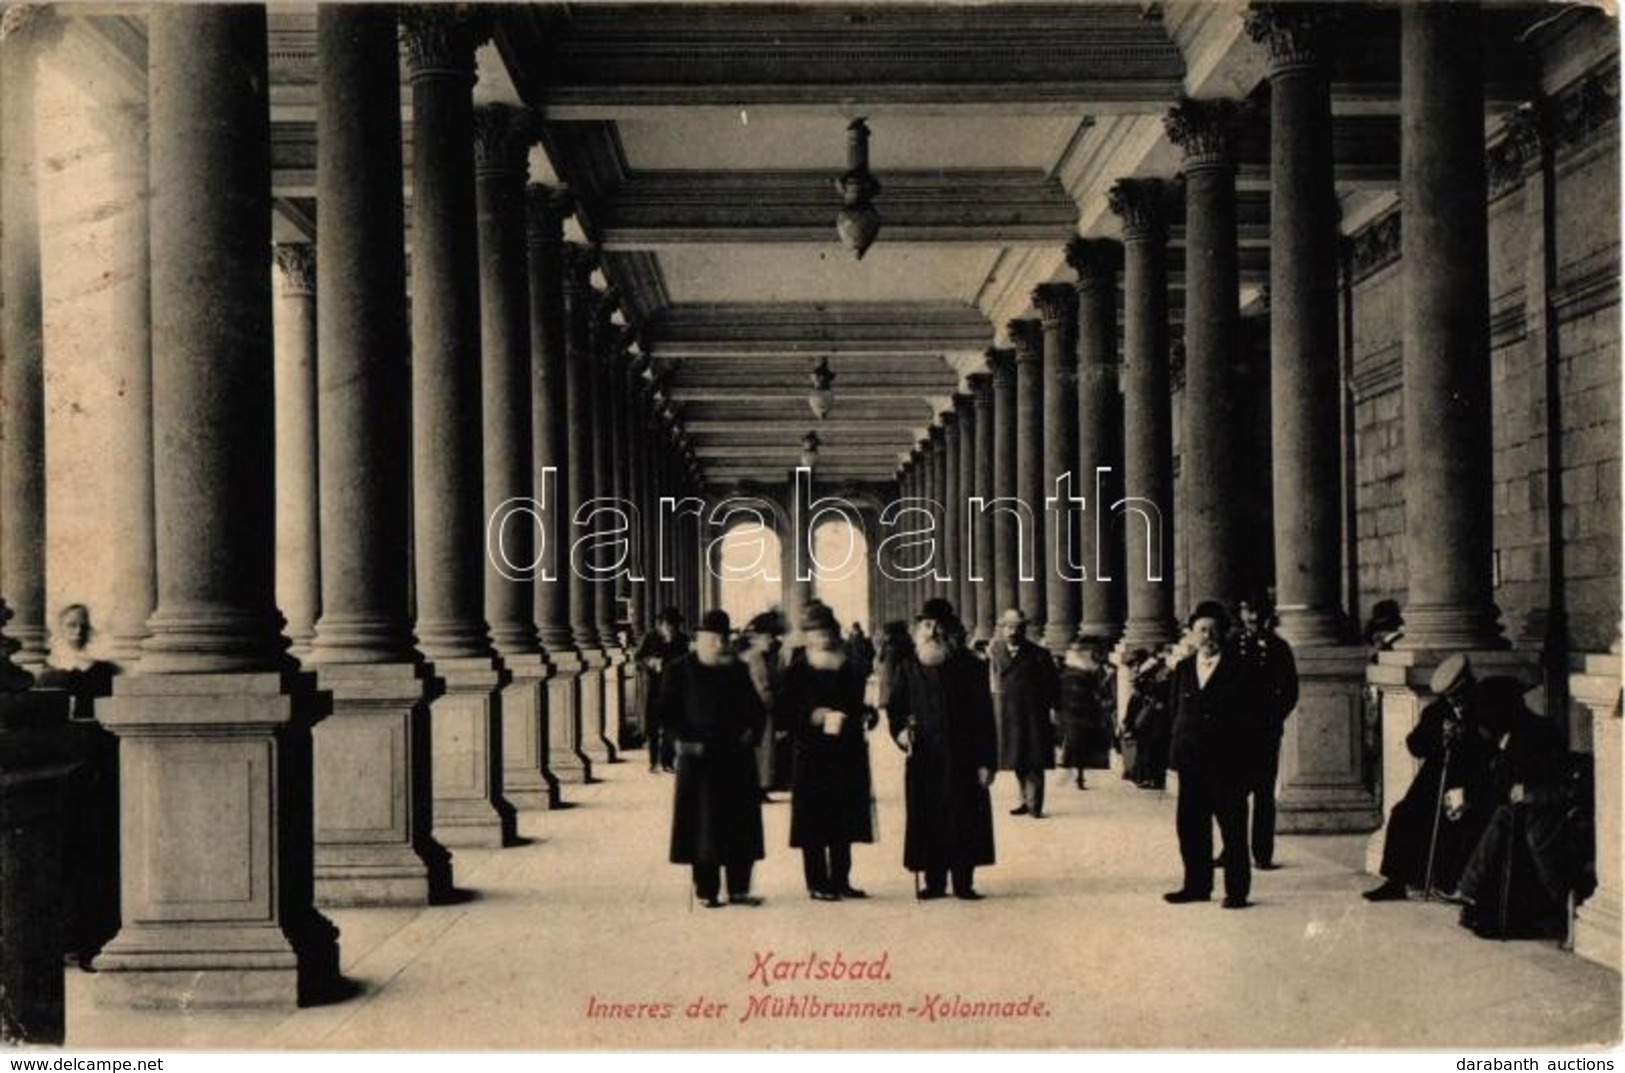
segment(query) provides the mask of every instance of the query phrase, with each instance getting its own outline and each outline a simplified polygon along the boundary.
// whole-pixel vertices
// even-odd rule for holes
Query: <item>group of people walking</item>
[[[752,867],[764,854],[761,804],[771,788],[791,790],[790,846],[801,850],[808,895],[819,902],[867,897],[852,881],[852,845],[873,842],[876,830],[867,733],[882,724],[906,757],[904,863],[920,900],[981,898],[974,872],[996,860],[990,787],[999,769],[1013,772],[1021,794],[1012,816],[1043,818],[1047,774],[1060,762],[1084,789],[1086,769],[1107,767],[1114,744],[1124,752],[1125,777],[1160,790],[1170,769],[1178,774],[1175,827],[1181,862],[1181,884],[1163,897],[1175,906],[1210,901],[1221,872],[1225,909],[1248,908],[1254,871],[1275,869],[1276,787],[1284,728],[1299,699],[1292,648],[1273,632],[1268,601],[1254,596],[1230,611],[1212,600],[1197,605],[1180,640],[1162,653],[1130,656],[1133,692],[1118,726],[1113,671],[1102,652],[1078,641],[1059,659],[1027,637],[1028,619],[1018,608],[1004,611],[985,653],[977,653],[948,600],[928,599],[910,626],[889,624],[878,652],[859,633],[845,639],[830,608],[813,601],[798,624],[801,643],[784,659],[779,647],[783,623],[758,616],[735,646],[727,614],[708,611],[690,644],[673,610],[639,650],[649,686],[650,766],[676,766],[671,861],[692,867],[695,893],[707,906],[760,903],[751,890]],[[1464,656],[1447,660],[1431,684],[1438,695],[1407,742],[1424,767],[1390,820],[1380,886],[1366,895],[1375,902],[1405,898],[1408,888],[1445,892],[1466,905],[1463,922],[1481,932],[1544,926],[1568,893],[1580,885],[1574,782],[1552,724],[1525,710],[1517,683],[1476,683]]]

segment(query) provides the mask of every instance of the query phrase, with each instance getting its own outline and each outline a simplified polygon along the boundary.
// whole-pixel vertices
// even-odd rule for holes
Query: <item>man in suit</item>
[[[1275,869],[1276,789],[1284,724],[1297,705],[1299,690],[1293,649],[1272,628],[1273,610],[1267,598],[1256,596],[1238,602],[1239,629],[1233,646],[1248,672],[1254,695],[1255,715],[1262,736],[1256,766],[1246,792],[1252,798],[1251,847],[1253,864],[1262,872]]]
[[[1027,639],[1028,620],[1023,611],[1011,607],[1000,616],[1000,637],[989,646],[988,655],[996,691],[1003,697],[999,715],[1002,730],[1000,768],[1013,771],[1019,783],[1021,802],[1010,814],[1042,818],[1046,772],[1054,767],[1055,734],[1052,714],[1059,701],[1059,676],[1049,652]]]
[[[1241,909],[1250,905],[1246,791],[1257,764],[1261,738],[1247,669],[1233,646],[1226,643],[1230,618],[1220,603],[1204,600],[1190,618],[1190,638],[1196,649],[1176,666],[1171,684],[1173,720],[1170,766],[1179,773],[1175,823],[1185,875],[1181,888],[1163,895],[1171,905],[1206,901],[1211,899],[1214,866],[1212,826],[1216,819],[1222,833],[1225,886],[1224,909]]]

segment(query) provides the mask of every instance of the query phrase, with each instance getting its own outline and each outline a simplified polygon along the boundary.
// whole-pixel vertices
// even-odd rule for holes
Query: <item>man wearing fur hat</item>
[[[962,631],[950,602],[939,598],[928,600],[914,622],[914,653],[900,659],[888,696],[887,713],[891,736],[909,753],[905,771],[906,818],[904,866],[925,877],[917,896],[921,901],[946,897],[950,877],[956,897],[970,901],[983,897],[974,888],[974,868],[995,862],[991,804],[988,793],[997,765],[997,746],[987,668],[955,639]]]
[[[764,729],[765,712],[748,673],[729,647],[730,622],[726,613],[715,609],[704,614],[694,639],[692,653],[670,664],[663,677],[659,708],[662,725],[670,736],[677,763],[670,862],[691,865],[695,892],[708,908],[720,907],[721,875],[725,871],[729,904],[756,905],[761,901],[749,893],[754,862],[765,856],[760,797],[754,750]]]
[[[865,897],[866,893],[851,884],[852,844],[873,842],[871,777],[865,729],[864,689],[868,671],[846,652],[832,609],[816,601],[807,607],[799,627],[805,643],[784,674],[774,723],[787,730],[793,742],[793,769],[790,845],[802,850],[806,884],[810,897],[820,902]]]
[[[1482,710],[1480,689],[1465,655],[1456,654],[1441,662],[1429,684],[1437,699],[1428,704],[1406,740],[1407,750],[1422,763],[1406,794],[1389,815],[1380,870],[1385,882],[1363,895],[1369,901],[1395,901],[1407,898],[1407,888],[1453,893],[1497,803],[1492,765],[1496,752],[1496,731]]]

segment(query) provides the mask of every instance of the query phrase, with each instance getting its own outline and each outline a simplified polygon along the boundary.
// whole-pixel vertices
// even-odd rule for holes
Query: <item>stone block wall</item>
[[[1553,499],[1560,501],[1561,542],[1555,551],[1568,644],[1574,651],[1607,651],[1620,622],[1621,426],[1618,68],[1611,60],[1557,95],[1552,122],[1554,151],[1549,177],[1533,164],[1524,178],[1501,178],[1492,190],[1489,212],[1492,408],[1496,598],[1509,641],[1538,648],[1554,609]],[[1352,371],[1356,586],[1349,602],[1362,620],[1379,599],[1406,599],[1400,318],[1403,298],[1397,208],[1351,236],[1346,311],[1352,322]],[[1600,96],[1614,106],[1584,109],[1574,101]],[[1549,383],[1556,387],[1556,407],[1548,407]],[[1550,445],[1548,429],[1555,427],[1558,443]]]

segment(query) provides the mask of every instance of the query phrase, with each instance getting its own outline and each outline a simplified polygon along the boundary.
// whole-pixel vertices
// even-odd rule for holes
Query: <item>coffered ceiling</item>
[[[1224,0],[1177,3],[797,3],[601,2],[498,6],[493,43],[481,49],[476,100],[528,104],[546,120],[543,142],[531,155],[534,180],[569,184],[581,208],[569,234],[603,247],[605,273],[623,295],[627,317],[668,377],[679,417],[707,482],[783,481],[809,428],[820,432],[819,473],[833,481],[884,481],[1012,317],[1029,316],[1035,284],[1073,278],[1062,251],[1073,234],[1116,236],[1105,193],[1118,177],[1176,175],[1180,158],[1163,133],[1162,117],[1180,95],[1242,97],[1257,105],[1242,138],[1238,177],[1243,305],[1268,278],[1269,152],[1265,54],[1243,29],[1244,4]],[[1395,203],[1399,162],[1397,9],[1347,4],[1333,74],[1334,142],[1345,231]],[[271,7],[275,187],[282,233],[309,232],[314,219],[315,73],[313,6]],[[1572,9],[1525,5],[1492,8],[1484,37],[1492,116],[1555,74],[1536,63],[1551,40],[1596,29]],[[871,128],[870,166],[881,183],[879,240],[860,262],[835,239],[836,178],[846,167],[846,125],[861,115]],[[139,19],[104,7],[86,17],[97,52],[140,72],[145,58]],[[835,409],[819,424],[805,402],[811,365],[828,355],[837,374]],[[1171,257],[1175,335],[1182,310],[1183,225],[1175,218]]]

